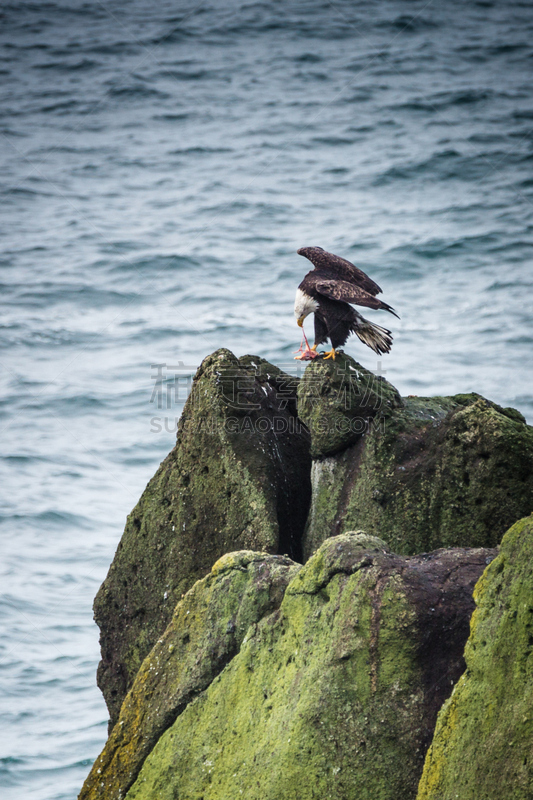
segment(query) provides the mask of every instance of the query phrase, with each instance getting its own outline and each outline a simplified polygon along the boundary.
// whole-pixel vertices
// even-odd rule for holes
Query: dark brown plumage
[[[295,312],[300,327],[307,315],[314,312],[315,336],[314,350],[329,338],[333,349],[326,357],[335,358],[335,348],[344,345],[351,333],[355,333],[363,342],[378,354],[389,352],[392,345],[392,335],[390,331],[365,319],[350,304],[388,311],[398,317],[392,307],[375,296],[382,291],[378,284],[349,261],[326,251],[319,247],[304,247],[296,251],[313,262],[314,269],[306,275],[296,291]],[[311,357],[311,351],[306,351],[303,357]]]

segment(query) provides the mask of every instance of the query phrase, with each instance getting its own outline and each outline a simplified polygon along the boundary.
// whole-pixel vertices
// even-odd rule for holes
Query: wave
[[[125,40],[115,42],[105,43],[84,47],[82,52],[103,55],[119,55],[121,56],[136,55],[142,52],[142,43]]]
[[[32,65],[32,69],[37,70],[53,70],[59,72],[63,72],[67,73],[92,70],[101,66],[101,62],[88,59],[83,59],[74,62],[58,61],[49,61]]]
[[[197,145],[185,148],[180,148],[169,151],[168,155],[194,155],[211,154],[228,153],[233,152],[233,149],[228,147],[213,147]]]
[[[326,24],[322,15],[316,20],[316,10],[309,7],[309,13],[297,14],[289,7],[277,3],[275,9],[268,3],[242,3],[239,9],[222,7],[216,8],[197,7],[180,17],[170,18],[166,21],[167,30],[160,35],[146,40],[145,44],[164,46],[183,44],[199,38],[207,45],[231,46],[238,39],[254,37],[282,32],[284,37],[295,38],[328,39],[346,39],[353,35],[351,26],[360,22],[353,14],[347,24],[346,15],[330,14]]]
[[[526,293],[530,293],[533,288],[533,282],[527,281],[516,280],[514,281],[496,281],[487,287],[485,291],[490,292],[512,289],[511,290],[518,290],[523,293],[523,297]]]
[[[34,283],[29,289],[27,284],[0,284],[0,291],[6,298],[9,294],[9,304],[31,308],[39,308],[62,304],[72,304],[79,308],[87,307],[100,308],[117,305],[121,306],[142,302],[142,296],[136,292],[120,292],[108,289],[100,289],[90,284],[75,284],[44,282]]]
[[[39,191],[20,186],[16,186],[11,188],[0,190],[0,196],[9,197],[24,197],[28,198],[39,197],[50,197],[57,196],[52,192],[43,190]]]
[[[339,146],[352,145],[356,141],[355,139],[338,136],[332,136],[322,137],[318,136],[312,138],[311,141],[317,144],[336,147]]]
[[[182,122],[183,121],[192,119],[194,116],[194,114],[187,112],[181,112],[179,113],[174,113],[156,114],[151,118],[155,121]]]
[[[73,347],[80,348],[101,346],[102,337],[97,333],[75,331],[66,328],[52,329],[44,327],[37,328],[20,324],[0,325],[0,346],[9,347],[22,345],[31,349],[51,346],[55,349],[59,347]]]
[[[124,85],[112,87],[107,91],[107,96],[116,99],[123,99],[136,100],[150,98],[167,99],[172,96],[166,92],[153,88],[142,85]]]
[[[401,33],[417,33],[435,29],[439,27],[439,23],[434,20],[419,14],[412,15],[402,14],[391,20],[387,20],[376,22],[376,28]]]
[[[163,78],[171,78],[180,81],[195,81],[217,77],[217,72],[209,69],[197,69],[199,68],[190,70],[166,69],[156,72],[153,76],[154,79]],[[229,76],[225,75],[224,80],[228,81],[230,80]]]
[[[472,253],[477,253],[485,251],[490,252],[490,246],[499,241],[499,234],[496,232],[492,233],[471,236],[465,236],[459,239],[432,238],[422,243],[416,244],[415,243],[400,245],[389,250],[390,253],[407,253],[427,259],[433,259],[447,257],[453,254]]]
[[[150,274],[154,272],[176,272],[196,270],[202,264],[199,260],[191,257],[178,255],[156,255],[135,260],[123,261],[117,264],[112,265],[108,271],[112,274],[129,274],[139,272],[145,272]]]
[[[499,92],[488,88],[478,89],[469,89],[453,90],[415,97],[386,106],[391,110],[395,110],[412,112],[423,111],[429,113],[441,112],[447,109],[457,106],[470,106],[493,100],[501,100],[510,96],[505,92]]]
[[[34,514],[0,514],[0,525],[18,524],[23,523],[29,526],[43,527],[44,529],[49,530],[57,527],[79,529],[80,527],[84,529],[90,529],[94,528],[94,521],[84,515],[80,515],[54,510],[49,510]]]
[[[396,165],[385,170],[372,181],[372,185],[377,187],[408,180],[434,180],[445,181],[455,179],[462,181],[475,181],[489,176],[505,163],[506,165],[523,163],[532,158],[533,154],[510,153],[504,150],[494,150],[483,153],[477,153],[473,155],[463,155],[458,150],[451,148],[433,153],[429,158],[420,161]]]

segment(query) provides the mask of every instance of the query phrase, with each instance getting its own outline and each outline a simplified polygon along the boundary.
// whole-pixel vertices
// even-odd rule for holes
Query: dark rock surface
[[[207,573],[218,558],[227,552],[243,549],[289,554],[292,558],[301,559],[301,540],[310,501],[310,476],[309,434],[296,417],[296,380],[257,356],[236,357],[227,350],[219,350],[204,360],[195,377],[193,387],[180,420],[176,446],[162,464],[146,488],[137,506],[130,514],[110,570],[94,601],[95,618],[101,630],[102,659],[98,671],[98,682],[108,706],[112,726],[117,718],[122,702],[142,662],[165,629],[182,594]]]
[[[466,671],[440,712],[433,741],[427,757],[417,800],[454,800],[457,796],[463,800],[526,800],[533,796],[533,515],[516,523],[503,538],[499,555],[488,567],[475,589],[476,609],[471,621],[471,633],[465,651]]]

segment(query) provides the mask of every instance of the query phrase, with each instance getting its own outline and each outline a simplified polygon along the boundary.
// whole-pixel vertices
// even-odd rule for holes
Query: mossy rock
[[[101,630],[102,659],[98,671],[98,682],[110,711],[110,728],[115,723],[121,704],[144,658],[167,626],[177,601],[224,553],[242,549],[287,554],[294,558],[301,559],[301,540],[310,501],[310,476],[309,435],[296,416],[296,380],[259,357],[247,356],[239,359],[223,348],[205,359],[197,372],[179,424],[176,446],[158,469],[129,518],[110,570],[94,601],[95,618]]]
[[[312,469],[312,502],[304,540],[304,558],[308,558],[327,537],[355,528],[362,528],[385,539],[396,553],[413,554],[444,547],[465,546],[496,546],[509,525],[533,509],[533,428],[525,424],[523,417],[512,409],[504,409],[476,394],[429,398],[404,398],[402,407],[395,406],[385,417],[377,418],[367,432],[355,444],[336,455],[315,460]]]
[[[224,555],[214,566],[210,574],[191,588],[177,605],[170,623],[143,663],[122,705],[119,717],[100,756],[96,760],[79,796],[79,800],[117,800],[124,797],[136,778],[146,757],[164,732],[175,720],[187,705],[206,688],[238,651],[249,627],[280,606],[288,582],[301,567],[285,557],[245,551]]]
[[[462,655],[473,605],[472,587],[495,551],[479,550],[439,551],[430,555],[405,558],[391,554],[382,540],[355,532],[329,539],[289,583],[280,609],[250,627],[236,656],[202,693],[193,699],[156,743],[127,796],[128,800],[227,800],[243,796],[250,800],[305,800],[329,798],[336,800],[413,800],[439,707],[464,668]],[[149,716],[151,706],[148,698],[142,712]]]
[[[476,609],[472,617],[470,637],[465,650],[466,670],[451,696],[440,711],[433,741],[428,752],[417,800],[525,800],[533,796],[533,515],[515,524],[503,537],[499,556],[489,565],[475,588]]]
[[[394,408],[401,407],[402,401],[397,390],[381,376],[377,376],[344,353],[338,352],[335,360],[316,360],[307,367],[298,388],[298,414],[311,432],[311,456],[317,458],[337,453],[360,439],[363,434],[372,428],[372,420],[385,418]]]

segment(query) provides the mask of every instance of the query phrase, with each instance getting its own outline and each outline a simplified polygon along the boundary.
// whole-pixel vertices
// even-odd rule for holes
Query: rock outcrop
[[[243,551],[221,557],[213,567],[209,575],[195,584],[177,605],[170,624],[144,661],[122,706],[118,721],[111,732],[103,752],[95,762],[80,795],[80,800],[123,798],[136,779],[145,759],[164,732],[193,700],[204,691],[238,651],[249,627],[280,606],[288,581],[301,568],[286,557]]]
[[[403,407],[403,402],[397,390],[381,376],[376,375],[345,354],[338,353],[335,361],[316,360],[308,366],[298,388],[298,410],[301,418],[309,428],[311,435],[311,456],[316,459],[336,454],[358,441],[371,430],[376,420],[378,425],[396,409]]]
[[[496,546],[509,526],[533,509],[533,429],[515,409],[501,407],[475,394],[428,398],[411,397],[400,399],[393,386],[369,373],[347,355],[334,362],[314,362],[306,371],[298,389],[299,416],[310,428],[312,440],[312,502],[303,545],[304,560],[328,537],[357,527],[384,538],[395,552],[407,554],[454,546]]]
[[[400,397],[395,388],[346,356],[311,363],[300,382],[256,356],[237,357],[221,349],[202,362],[180,421],[176,446],[162,464],[130,516],[109,573],[95,600],[95,616],[101,629],[102,659],[97,676],[110,712],[110,737],[81,791],[80,800],[234,800],[314,800],[414,800],[420,779],[418,800],[516,800],[532,796],[533,690],[533,516],[517,524],[505,535],[499,556],[496,547],[508,526],[533,512],[533,430],[519,413],[473,394],[431,398]],[[483,571],[475,592],[478,604],[464,657],[474,603],[472,591]]]
[[[219,350],[204,360],[197,373],[180,421],[176,446],[160,466],[130,516],[108,574],[94,602],[95,618],[101,630],[102,659],[98,671],[98,682],[107,703],[112,726],[142,662],[168,624],[178,600],[224,553],[244,549],[286,554],[301,560],[301,540],[310,501],[310,476],[309,435],[296,416],[296,380],[258,357],[248,356],[238,359],[227,350]]]
[[[499,555],[488,567],[475,589],[476,609],[472,618],[470,636],[465,650],[466,670],[439,715],[434,738],[427,756],[417,800],[489,800],[525,800],[533,795],[533,515],[516,523],[503,538]]]
[[[144,798],[225,799],[244,795],[251,800],[304,800],[321,797],[413,800],[438,710],[463,670],[463,649],[473,606],[472,587],[495,551],[458,549],[411,557],[392,555],[383,541],[355,532],[327,540],[303,568],[284,563],[272,569],[271,562],[248,561],[250,553],[228,556],[224,582],[217,578],[220,565],[179,603],[173,621],[144,664],[122,708],[121,717],[81,797],[123,798],[138,766],[145,761],[127,797],[131,800]],[[245,636],[235,636],[241,648],[221,672],[222,660],[213,659],[205,620],[208,613],[215,643],[223,637],[224,625],[237,614],[242,597],[251,600],[254,583],[261,578],[264,596],[269,569],[277,581],[276,596],[283,590],[283,581],[294,571],[279,609],[264,617],[265,606],[243,614],[252,623]],[[232,610],[213,615],[222,603]],[[234,566],[246,563],[247,576]]]

